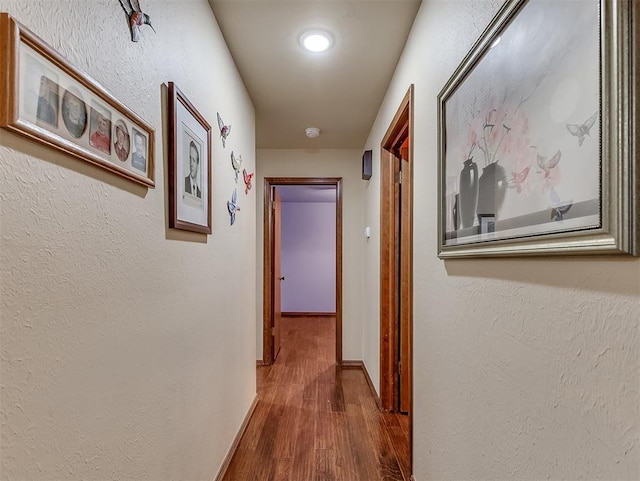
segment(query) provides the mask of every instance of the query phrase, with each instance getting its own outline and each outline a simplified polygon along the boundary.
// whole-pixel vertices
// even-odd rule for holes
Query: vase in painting
[[[457,231],[459,227],[460,222],[459,221],[459,194],[455,194],[454,199],[454,201],[452,209],[452,218],[453,230]]]
[[[478,171],[477,165],[471,157],[464,162],[462,170],[460,174],[459,185],[460,190],[459,195],[459,199],[458,212],[462,228],[472,227],[476,213],[476,209],[478,198],[478,190],[479,186]]]
[[[492,216],[496,219],[504,201],[506,193],[508,179],[507,178],[506,171],[497,161],[490,164],[484,168],[479,180],[477,207],[477,214]]]

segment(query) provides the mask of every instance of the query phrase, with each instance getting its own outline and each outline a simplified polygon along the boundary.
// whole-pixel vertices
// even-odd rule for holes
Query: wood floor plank
[[[318,366],[317,362],[314,358],[313,360],[306,360],[305,362],[306,374],[304,380],[304,386],[303,399],[316,399],[317,395],[317,372]]]
[[[297,438],[294,434],[300,431],[299,426],[302,416],[303,386],[299,384],[291,384],[288,390],[282,418],[278,422],[277,432],[274,441],[274,456],[277,458],[293,458],[295,453]]]
[[[224,480],[232,480],[249,479],[249,475],[248,470],[251,464],[248,461],[256,458],[252,450],[250,455],[247,450],[239,447],[236,451],[225,473]]]
[[[222,481],[404,481],[397,454],[403,452],[396,445],[408,431],[408,424],[380,412],[363,373],[360,369],[340,369],[335,362],[335,318],[322,316],[305,318],[287,317],[282,319],[281,350],[274,365],[257,367],[258,401],[253,415],[224,476]]]
[[[345,412],[345,405],[343,388],[342,375],[341,369],[337,365],[334,368],[334,377],[335,381],[333,385],[333,389],[331,391],[331,410],[334,412]]]
[[[336,476],[336,481],[350,481],[359,479],[354,457],[352,454],[352,441],[347,428],[347,422],[345,413],[333,413],[331,419],[335,445],[334,452],[335,456]]]
[[[315,449],[315,455],[316,461],[315,470],[316,474],[315,481],[336,481],[335,470],[335,465],[334,463],[335,457],[332,449]]]
[[[272,460],[268,481],[296,481],[291,476],[293,465],[293,458],[276,458]]]
[[[315,461],[314,438],[315,425],[316,419],[310,419],[308,422],[303,424],[303,428],[299,429],[297,433],[293,433],[296,439],[295,443],[294,460],[291,475],[291,480],[313,480],[315,477]]]
[[[366,421],[360,408],[356,405],[346,405],[347,430],[351,441],[351,452],[355,462],[359,480],[377,479],[381,479],[377,470],[377,454],[374,446],[371,440]]]
[[[275,403],[275,397],[278,390],[272,389],[263,393],[264,394],[258,401],[252,417],[246,428],[240,447],[255,451],[256,448],[265,424],[270,414],[271,408]]]
[[[274,458],[276,436],[279,423],[281,422],[285,412],[284,405],[272,404],[262,430],[259,436],[257,445],[255,451],[255,459],[270,460]],[[253,463],[255,475],[257,479],[268,479],[271,464],[263,462],[261,463]]]
[[[409,424],[408,420],[409,416],[397,413],[383,413],[383,417],[391,443],[394,449],[397,460],[404,477],[408,480],[410,473],[410,459],[408,446],[409,432]]]
[[[402,478],[401,470],[398,461],[384,422],[383,414],[378,411],[371,411],[365,406],[361,406],[367,427],[374,446],[376,446],[377,459],[376,460],[379,472],[388,477]]]

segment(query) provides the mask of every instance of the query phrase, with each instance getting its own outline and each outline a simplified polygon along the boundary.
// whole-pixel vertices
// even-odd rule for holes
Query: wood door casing
[[[280,350],[281,299],[281,204],[280,195],[275,185],[272,189],[272,231],[273,235],[272,252],[272,284],[273,288],[272,293],[272,302],[273,310],[271,315],[272,354],[271,358],[274,363]]]
[[[403,129],[398,135],[396,141],[399,144],[391,148],[389,160],[393,171],[393,180],[390,184],[393,193],[388,203],[393,231],[389,255],[393,262],[390,278],[387,283],[390,289],[389,301],[391,305],[388,326],[391,331],[388,336],[392,344],[389,359],[392,374],[391,405],[386,409],[404,413],[409,413],[410,387],[409,383],[410,373],[410,354],[409,349],[410,331],[411,297],[407,286],[411,285],[411,244],[411,221],[410,212],[411,184],[405,180],[411,177],[411,166],[408,153],[409,138],[407,129]]]
[[[410,289],[401,288],[398,296],[400,305],[399,314],[399,352],[398,361],[400,366],[399,373],[399,411],[407,414],[410,410],[410,399],[411,395],[410,378],[411,357],[410,348],[410,338],[412,307],[412,298]],[[400,197],[399,213],[400,235],[399,244],[401,255],[399,255],[399,274],[400,286],[412,286],[412,226],[411,209],[412,187],[411,182],[403,182],[400,186],[401,190]],[[412,165],[409,161],[409,150],[410,138],[408,134],[399,150],[399,161],[402,178],[412,179]]]
[[[413,308],[412,257],[413,236],[412,229],[413,205],[413,85],[411,85],[400,105],[381,143],[380,158],[380,373],[380,396],[382,407],[387,410],[400,412],[406,410],[409,416],[409,452],[411,466],[413,453],[412,364],[413,341],[412,330]]]
[[[394,249],[395,223],[393,215],[395,202],[394,184],[393,180],[395,172],[392,153],[383,149],[381,153],[380,169],[381,175],[381,203],[380,260],[381,264],[380,275],[380,389],[379,395],[383,409],[392,410],[394,404],[393,393],[395,351],[394,346],[396,342],[393,324],[397,308],[396,299],[394,293],[396,267],[397,263]]]
[[[271,190],[273,186],[284,185],[334,185],[336,189],[336,289],[336,302],[335,325],[336,337],[335,354],[336,362],[339,366],[342,361],[342,218],[342,178],[334,177],[325,178],[287,177],[265,177],[263,185],[263,312],[263,355],[262,364],[269,365],[273,363],[273,339],[271,335],[272,321],[273,280],[271,256],[273,240],[272,225]]]

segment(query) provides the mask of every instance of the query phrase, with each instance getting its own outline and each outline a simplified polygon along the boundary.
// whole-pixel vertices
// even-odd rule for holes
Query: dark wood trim
[[[394,331],[393,325],[395,300],[394,295],[394,275],[395,270],[393,244],[395,234],[393,213],[394,207],[394,185],[393,154],[383,149],[381,153],[381,182],[380,211],[381,215],[380,226],[380,261],[381,265],[380,272],[380,398],[385,409],[393,409],[393,390],[394,370],[392,361],[394,357],[393,350],[394,343],[391,336]]]
[[[407,95],[409,96],[408,108],[409,142],[409,162],[410,166],[408,179],[411,186],[411,194],[408,199],[409,207],[409,217],[410,219],[408,231],[409,247],[408,257],[409,279],[409,285],[405,291],[408,302],[406,304],[409,316],[408,323],[409,340],[408,357],[410,369],[409,378],[409,390],[410,394],[409,401],[410,408],[409,415],[409,473],[413,473],[413,412],[414,410],[413,399],[413,309],[414,304],[413,297],[413,225],[414,211],[413,207],[414,187],[414,104],[414,86],[412,84]]]
[[[261,360],[256,360],[256,367],[261,367],[265,365],[263,361]]]
[[[272,299],[271,260],[271,237],[272,237],[270,205],[271,197],[271,186],[268,181],[264,178],[263,193],[263,356],[262,360],[264,365],[270,365],[273,361],[272,356],[271,319]]]
[[[381,264],[380,271],[381,292],[380,299],[380,354],[381,358],[380,373],[380,398],[385,409],[393,410],[397,404],[395,397],[396,390],[394,386],[396,349],[398,343],[394,336],[396,330],[394,324],[397,301],[395,294],[397,286],[395,277],[396,267],[396,254],[392,248],[396,234],[394,187],[394,150],[404,135],[411,135],[413,131],[411,106],[413,94],[413,85],[411,85],[400,105],[381,143],[381,178],[380,235],[381,239],[380,260]],[[412,148],[413,143],[411,139],[409,149],[410,163],[413,155]],[[412,182],[411,176],[408,180]]]
[[[255,411],[258,401],[258,395],[256,394],[252,403],[248,410],[227,454],[224,459],[219,471],[214,481],[221,481],[224,477],[232,459],[237,450],[241,440],[248,426],[249,422]]]
[[[340,367],[344,369],[359,369],[363,368],[364,364],[363,361],[359,360],[344,360],[340,363]]]
[[[405,95],[381,143],[380,166],[381,175],[380,212],[380,390],[380,398],[383,408],[389,410],[398,409],[399,401],[395,384],[395,361],[398,355],[397,348],[399,344],[396,334],[395,322],[397,303],[401,302],[407,316],[409,377],[408,383],[409,397],[409,447],[410,471],[413,471],[413,277],[413,234],[412,230],[413,216],[413,164],[414,126],[413,117],[414,87],[412,83]],[[396,268],[397,258],[393,246],[396,234],[394,168],[395,151],[405,137],[409,137],[408,172],[403,174],[402,183],[410,187],[403,192],[402,202],[406,204],[410,221],[404,224],[406,231],[402,233],[408,239],[408,243],[403,243],[401,263],[408,272],[408,279],[403,282],[396,278]],[[400,298],[396,295],[399,286],[402,291]],[[408,189],[409,195],[404,195]]]
[[[339,365],[342,361],[342,341],[343,331],[342,314],[343,310],[342,289],[342,282],[343,260],[342,254],[343,250],[343,204],[342,179],[340,178],[336,183],[336,357],[336,361]]]
[[[336,312],[281,312],[281,317],[332,317],[336,316]]]
[[[343,205],[342,198],[342,178],[334,177],[329,178],[283,177],[265,177],[263,188],[263,288],[263,364],[268,365],[273,364],[272,353],[271,321],[272,305],[271,258],[272,242],[271,215],[270,203],[271,187],[281,185],[334,185],[336,189],[336,314],[336,360],[339,365],[342,359],[342,242]]]

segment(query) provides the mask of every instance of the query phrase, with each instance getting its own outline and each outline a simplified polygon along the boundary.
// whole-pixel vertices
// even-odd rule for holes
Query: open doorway
[[[399,107],[381,143],[380,169],[381,173],[381,242],[380,277],[381,281],[380,328],[380,395],[382,406],[387,411],[408,417],[405,421],[408,425],[408,457],[405,478],[409,478],[412,468],[412,371],[413,275],[412,271],[413,221],[413,85],[411,85]]]
[[[335,256],[336,252],[336,187],[332,185],[282,185],[273,187],[279,197],[281,216],[281,249],[280,253],[281,275],[281,309],[283,317],[335,317],[336,283]]]
[[[335,318],[335,358],[338,365],[342,359],[342,272],[342,213],[341,178],[265,178],[264,194],[264,270],[263,274],[264,288],[263,331],[263,363],[268,366],[276,360],[280,348],[281,326],[284,299],[284,313],[291,315],[326,315]],[[300,310],[303,304],[296,303],[301,293],[313,287],[299,281],[292,285],[296,275],[304,275],[305,269],[290,267],[289,285],[285,286],[283,298],[283,287],[287,280],[287,272],[281,270],[282,263],[283,194],[286,200],[295,191],[288,188],[293,186],[312,187],[318,196],[325,196],[330,191],[334,197],[335,246],[333,279],[335,283],[334,291],[330,297],[325,291],[321,299],[315,299],[314,304],[308,304],[309,310]],[[292,265],[299,262],[300,257],[284,260]],[[328,311],[328,306],[333,302],[333,309]]]

